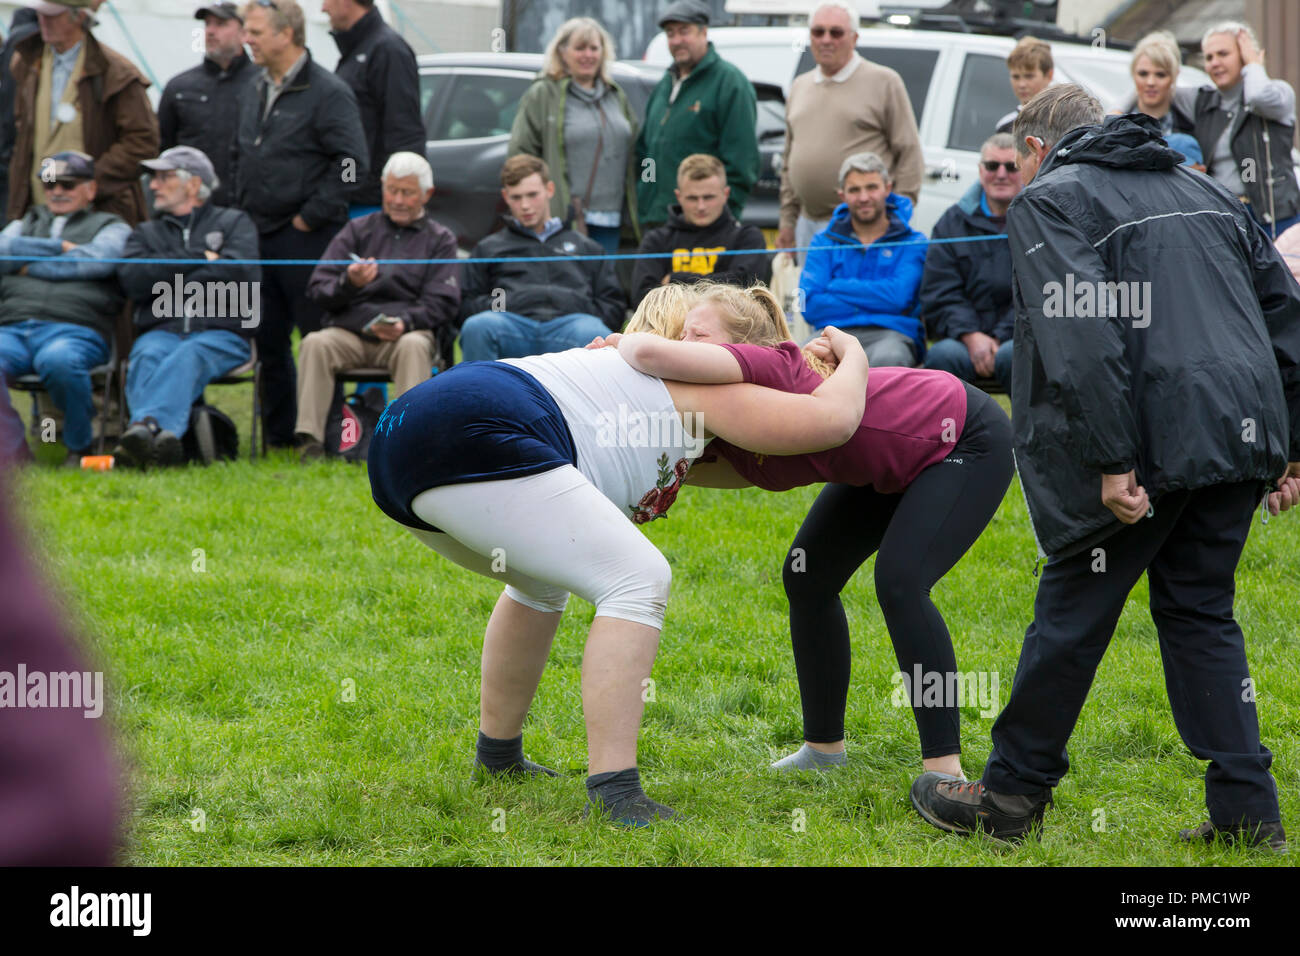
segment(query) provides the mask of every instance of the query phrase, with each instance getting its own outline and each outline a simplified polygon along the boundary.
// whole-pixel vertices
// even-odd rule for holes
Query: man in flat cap
[[[227,262],[258,259],[258,232],[251,218],[241,210],[222,208],[209,201],[219,185],[212,163],[200,149],[178,145],[141,164],[149,173],[157,219],[138,225],[127,241],[122,258],[146,260],[190,260],[183,265],[131,262],[120,265],[117,278],[136,305],[134,319],[139,336],[131,349],[126,382],[126,399],[132,422],[113,451],[120,465],[141,468],[182,464],[181,438],[189,427],[191,407],[208,383],[249,361],[250,343],[260,322],[260,266]]]
[[[68,450],[66,465],[76,465],[92,444],[94,407],[89,370],[108,361],[115,322],[124,300],[114,274],[117,266],[111,261],[120,257],[131,229],[117,215],[91,207],[97,195],[96,168],[87,154],[66,150],[45,158],[37,165],[45,203],[30,207],[21,219],[12,220],[0,234],[0,255],[22,258],[0,262],[0,371],[9,378],[38,373],[53,402],[64,414],[63,442]]]
[[[709,6],[702,0],[678,0],[670,5],[660,19],[674,62],[654,90],[646,109],[646,117],[636,144],[641,163],[637,200],[643,230],[665,223],[669,206],[675,203],[676,173],[682,160],[693,154],[713,155],[721,160],[726,170],[726,183],[731,190],[727,208],[740,220],[748,194],[759,176],[760,160],[756,130],[756,96],[753,85],[737,67],[720,58],[707,37]]]
[[[230,149],[237,125],[239,95],[244,86],[255,79],[257,72],[243,49],[243,20],[235,3],[226,1],[199,6],[194,17],[204,23],[205,58],[201,64],[178,74],[169,80],[161,96],[158,113],[161,149],[165,151],[179,145],[191,146],[204,153],[212,163],[220,185],[214,190],[211,201],[215,206],[233,205],[230,170]]]
[[[81,151],[94,158],[98,189],[96,201],[99,211],[114,213],[131,226],[147,217],[147,208],[138,177],[140,162],[157,154],[159,138],[156,117],[146,92],[149,82],[129,60],[96,40],[90,30],[98,0],[32,0],[40,31],[17,44],[10,66],[15,86],[15,145],[10,170],[8,218],[17,219],[42,198],[39,159],[64,151]]]

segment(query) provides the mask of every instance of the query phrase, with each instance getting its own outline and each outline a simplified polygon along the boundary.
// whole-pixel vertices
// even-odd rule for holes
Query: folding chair
[[[251,383],[253,387],[253,396],[252,419],[250,435],[250,462],[256,461],[259,435],[259,422],[261,426],[261,454],[264,459],[267,454],[267,444],[265,423],[263,416],[262,364],[258,356],[256,340],[250,339],[250,359],[227,374],[208,383],[209,386],[225,386]]]
[[[94,367],[90,371],[93,387],[101,388],[99,409],[96,417],[99,423],[99,436],[96,443],[96,451],[99,455],[104,453],[107,423],[107,414],[114,384],[119,381],[119,363],[116,337],[112,337],[110,344],[110,354],[108,362]],[[7,381],[11,389],[30,393],[32,405],[32,429],[36,432],[40,415],[37,399],[38,393],[48,391],[42,382],[40,375],[33,373],[15,377]]]

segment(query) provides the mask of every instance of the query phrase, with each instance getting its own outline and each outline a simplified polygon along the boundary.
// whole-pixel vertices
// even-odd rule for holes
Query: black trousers
[[[266,265],[262,271],[261,300],[261,322],[256,335],[259,357],[263,365],[264,405],[268,445],[292,447],[296,418],[296,370],[292,355],[291,334],[295,324],[303,336],[321,328],[323,310],[307,299],[306,290],[314,265]],[[288,224],[275,232],[260,236],[260,254],[262,259],[315,260],[320,259],[339,227],[333,224],[311,232],[302,232]]]
[[[946,459],[927,468],[901,493],[883,494],[871,487],[827,483],[814,503],[785,558],[783,581],[790,609],[791,636],[802,703],[805,740],[830,744],[844,738],[844,723],[850,674],[850,633],[840,593],[864,562],[878,550],[874,586],[902,675],[929,674],[947,679],[958,671],[947,624],[929,596],[932,588],[976,541],[998,509],[1013,474],[1011,422],[1001,408],[983,392],[967,384],[967,417],[958,443]],[[910,700],[920,736],[923,759],[960,753],[959,710],[956,700],[926,701],[914,690]]]
[[[1254,689],[1249,677],[1243,635],[1233,616],[1235,570],[1263,491],[1261,482],[1242,482],[1167,493],[1154,502],[1154,515],[1116,533],[1094,549],[1046,564],[1036,597],[1034,620],[1027,630],[1009,701],[992,728],[993,748],[982,780],[994,792],[1029,794],[1056,785],[1069,768],[1066,746],[1131,589],[1145,570],[1149,579],[1151,616],[1156,627],[1173,718],[1183,741],[1197,758],[1210,761],[1206,776],[1206,800],[1211,821],[1219,825],[1280,820],[1275,783],[1269,771],[1273,755],[1260,744]]]

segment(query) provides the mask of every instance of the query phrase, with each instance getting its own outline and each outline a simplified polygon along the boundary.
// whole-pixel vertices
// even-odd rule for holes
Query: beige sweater
[[[837,83],[827,79],[818,85],[813,79],[819,67],[795,78],[786,107],[787,131],[781,177],[780,227],[793,229],[800,212],[812,219],[827,219],[839,202],[837,191],[839,166],[850,154],[869,150],[881,156],[893,175],[895,191],[917,202],[924,172],[924,163],[919,133],[904,83],[896,71],[864,59],[846,81]]]

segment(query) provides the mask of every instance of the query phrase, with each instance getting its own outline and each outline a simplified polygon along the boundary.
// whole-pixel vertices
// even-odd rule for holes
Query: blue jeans
[[[575,313],[556,317],[547,321],[537,321],[506,311],[484,311],[471,316],[462,325],[460,340],[464,361],[490,361],[502,358],[521,357],[582,347],[598,336],[609,335],[610,329],[602,320],[591,314]]]
[[[88,327],[67,323],[31,319],[0,326],[0,371],[9,378],[35,373],[39,375],[54,404],[64,412],[64,444],[70,451],[81,452],[88,450],[93,438],[94,401],[89,370],[108,361],[111,350],[101,334]]]
[[[621,232],[621,227],[608,227],[592,225],[588,222],[587,227],[588,237],[602,246],[606,253],[612,255],[617,254]]]
[[[133,422],[152,416],[162,429],[179,436],[187,432],[191,407],[209,382],[237,368],[249,359],[250,348],[246,340],[229,330],[206,330],[183,335],[161,330],[145,332],[136,341],[131,349],[126,386],[127,403]]]
[[[924,364],[925,368],[946,371],[968,382],[975,382],[977,376],[966,345],[959,340],[950,338],[939,341],[930,347]],[[994,376],[1006,391],[1010,394],[1013,359],[1013,341],[1007,341],[1000,344],[996,352]]]

